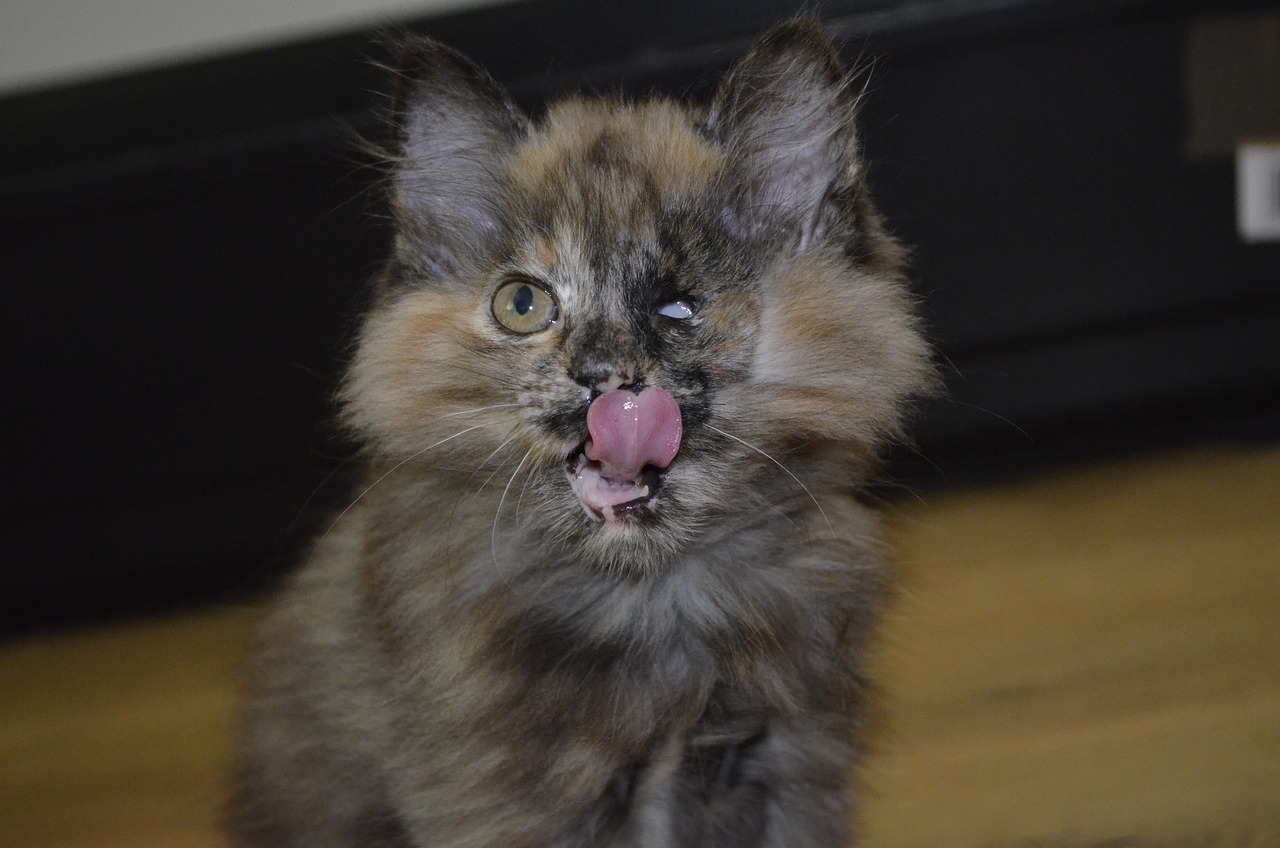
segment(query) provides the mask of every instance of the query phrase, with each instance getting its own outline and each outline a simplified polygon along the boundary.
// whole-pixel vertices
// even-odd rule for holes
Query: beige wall
[[[507,2],[512,0],[0,0],[0,95],[24,89],[124,71],[232,49],[384,22],[405,14],[423,14]]]

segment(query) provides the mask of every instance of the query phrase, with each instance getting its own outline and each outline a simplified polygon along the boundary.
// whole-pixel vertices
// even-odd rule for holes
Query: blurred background
[[[914,247],[914,278],[950,393],[921,410],[916,444],[894,458],[886,528],[905,586],[872,659],[884,712],[861,783],[860,830],[879,848],[1242,848],[1280,845],[1280,35],[1280,2],[1188,0],[833,0],[815,5],[871,77],[861,119],[873,187],[893,228]],[[333,428],[331,397],[384,242],[376,181],[357,139],[378,139],[388,86],[378,34],[405,29],[434,34],[486,65],[530,111],[567,89],[703,96],[764,27],[797,12],[798,0],[434,2],[423,0],[5,0],[0,5],[0,686],[0,848],[224,848],[218,825],[230,784],[239,665],[258,617],[260,590],[288,567],[327,512],[347,499],[350,449]]]
[[[0,9],[0,344],[4,345],[0,535],[0,629],[13,634],[248,594],[288,561],[329,505],[343,498],[345,445],[331,427],[331,395],[369,276],[384,245],[372,172],[354,142],[377,135],[387,87],[376,35],[394,27],[429,32],[477,59],[534,112],[546,97],[574,88],[703,95],[763,27],[797,11],[795,0],[606,2],[345,2],[341,0],[206,3],[8,0]],[[895,479],[914,491],[1017,478],[1046,468],[1205,441],[1266,442],[1280,436],[1280,246],[1265,224],[1280,215],[1280,166],[1269,142],[1280,142],[1280,6],[1276,3],[1100,0],[834,0],[818,6],[849,54],[873,67],[861,122],[875,190],[893,228],[915,248],[914,274],[951,394],[923,411],[916,447],[895,464]],[[1257,141],[1251,177],[1263,230],[1240,220],[1239,150]]]

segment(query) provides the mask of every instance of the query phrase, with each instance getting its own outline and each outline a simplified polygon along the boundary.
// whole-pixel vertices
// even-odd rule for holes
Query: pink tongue
[[[625,390],[613,390],[597,398],[588,409],[587,424],[590,437],[585,449],[587,459],[602,462],[604,476],[616,479],[637,479],[646,465],[651,464],[661,469],[669,466],[679,450],[682,434],[682,423],[679,407],[671,396],[661,388],[649,387],[637,395]]]

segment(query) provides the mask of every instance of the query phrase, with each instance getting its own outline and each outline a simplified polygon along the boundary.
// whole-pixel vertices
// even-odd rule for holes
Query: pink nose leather
[[[682,422],[679,407],[670,394],[660,388],[650,387],[637,394],[621,389],[611,391],[598,397],[588,409],[587,424],[590,437],[585,449],[587,458],[601,463],[606,477],[637,479],[647,464],[662,469],[669,466],[679,450],[682,436]]]

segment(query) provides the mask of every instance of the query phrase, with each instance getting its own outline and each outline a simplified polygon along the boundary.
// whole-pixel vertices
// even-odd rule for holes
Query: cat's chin
[[[566,474],[569,484],[588,518],[597,523],[621,528],[630,526],[650,524],[655,520],[654,503],[663,483],[661,472],[649,464],[635,477],[610,476],[602,463],[588,459],[584,450],[580,448],[567,459]]]
[[[666,472],[647,465],[636,478],[612,479],[601,463],[589,460],[580,448],[566,459],[565,472],[568,484],[580,508],[576,531],[572,535],[579,554],[615,576],[620,574],[641,577],[659,572],[678,559],[687,548],[697,524],[674,498],[665,481]]]

